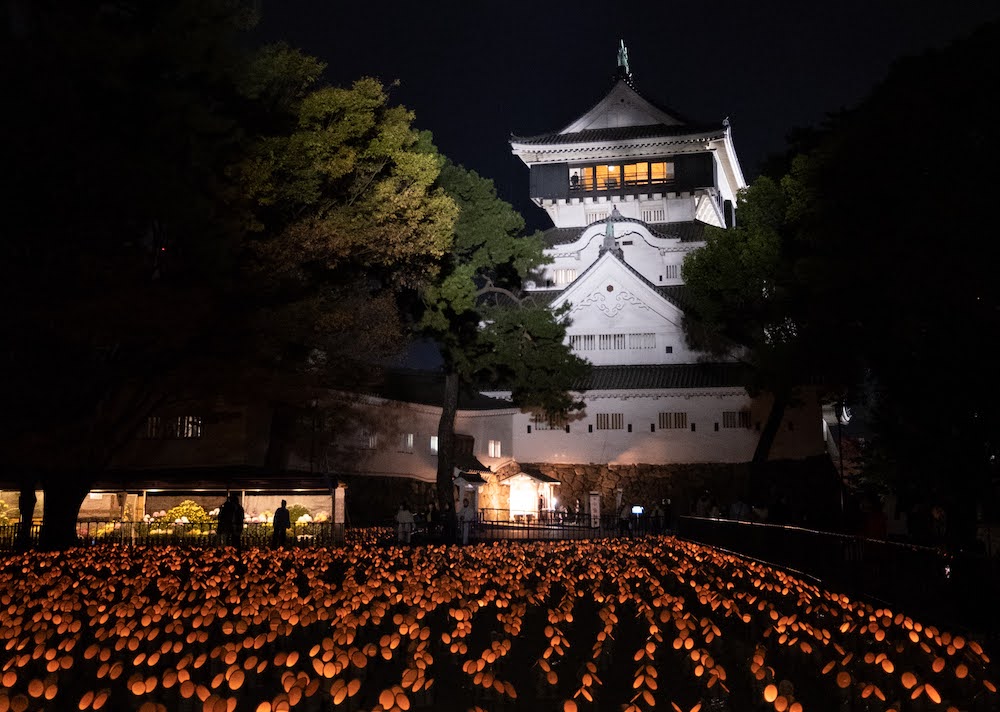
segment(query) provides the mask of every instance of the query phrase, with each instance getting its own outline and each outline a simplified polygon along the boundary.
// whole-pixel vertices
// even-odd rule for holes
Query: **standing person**
[[[286,530],[291,527],[290,518],[290,514],[286,505],[286,500],[281,500],[281,505],[275,512],[273,519],[272,548],[284,547],[286,543]]]
[[[396,516],[398,543],[409,545],[415,522],[414,516],[405,502],[401,504]]]
[[[619,522],[619,536],[628,536],[630,527],[630,516],[631,514],[629,506],[626,502],[623,502],[618,512]]]
[[[435,502],[431,500],[428,505],[427,514],[427,519],[428,533],[431,538],[435,538],[439,536],[440,514]]]
[[[652,509],[651,516],[652,529],[654,534],[661,534],[664,528],[664,510],[660,502],[657,502]]]
[[[245,515],[244,510],[239,500],[239,496],[235,493],[231,493],[230,500],[232,504],[232,522],[231,533],[233,545],[239,553],[242,551],[242,534],[244,526]]]
[[[217,530],[221,544],[225,546],[231,546],[233,543],[232,538],[234,513],[232,504],[228,495],[224,502],[220,507],[219,511],[218,524]]]
[[[461,536],[463,545],[467,545],[468,543],[471,524],[474,514],[470,505],[468,498],[463,499],[463,507],[459,515],[459,519],[461,527]]]

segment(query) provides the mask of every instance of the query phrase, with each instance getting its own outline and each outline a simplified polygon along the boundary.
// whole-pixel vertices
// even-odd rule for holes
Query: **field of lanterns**
[[[32,552],[0,557],[0,712],[119,710],[214,712],[296,710],[648,711],[769,710],[792,712],[820,710],[997,710],[996,672],[980,643],[893,610],[880,609],[814,586],[777,570],[670,537],[632,539],[418,547],[376,546],[367,541],[342,547],[287,550],[105,546],[51,553]]]

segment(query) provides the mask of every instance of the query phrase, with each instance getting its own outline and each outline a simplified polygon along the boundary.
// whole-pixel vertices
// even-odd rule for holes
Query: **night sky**
[[[392,92],[393,100],[415,111],[417,127],[432,130],[438,148],[455,161],[494,180],[501,196],[515,204],[533,227],[549,227],[547,216],[529,202],[527,169],[509,153],[508,137],[559,130],[594,104],[612,86],[619,38],[627,43],[635,84],[643,95],[694,120],[717,121],[730,117],[736,148],[748,180],[754,177],[763,158],[782,150],[790,128],[818,124],[827,113],[856,103],[885,75],[894,59],[943,45],[1000,14],[997,0],[920,0],[841,0],[825,3],[795,1],[575,3],[522,2],[404,2],[385,0],[347,4],[330,0],[264,0],[259,33],[264,40],[281,39],[327,62],[326,80],[340,86],[366,75],[400,83]]]

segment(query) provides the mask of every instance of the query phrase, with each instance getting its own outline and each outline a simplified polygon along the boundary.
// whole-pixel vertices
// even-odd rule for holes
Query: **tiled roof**
[[[470,484],[486,484],[486,481],[482,478],[481,473],[491,473],[490,468],[484,465],[471,455],[465,454],[463,455],[455,454],[455,465],[462,472],[456,477],[460,477]]]
[[[683,312],[691,310],[691,302],[686,286],[682,284],[676,285],[657,285],[651,282],[625,259],[616,257],[622,264],[626,268],[662,297]],[[530,293],[549,304],[555,302],[569,285],[556,289],[541,290]],[[597,264],[596,260],[578,276],[577,280],[582,278]]]
[[[700,363],[694,364],[607,366],[594,366],[586,380],[574,385],[574,390],[581,391],[608,390],[640,390],[743,387],[748,381],[748,366],[740,363]]]
[[[651,285],[661,296],[682,311],[687,312],[691,310],[691,302],[685,285],[681,285],[659,286]]]
[[[521,465],[521,472],[516,474],[523,474],[541,483],[556,484],[561,484],[561,482],[556,478],[542,472],[538,467],[531,465]]]
[[[617,223],[631,222],[646,226],[656,237],[671,239],[679,239],[683,242],[695,242],[704,240],[704,232],[707,224],[700,221],[693,221],[666,223],[646,223],[633,218],[618,217],[602,219],[585,227],[551,228],[543,233],[543,239],[546,248],[550,248],[575,242],[584,230],[593,225],[605,223],[609,221]]]
[[[397,370],[386,373],[383,383],[376,391],[377,395],[397,401],[441,407],[443,402],[444,382],[444,374],[440,372],[407,370]],[[462,410],[487,410],[511,408],[510,402],[491,398],[464,388],[460,390],[458,407]]]
[[[670,142],[680,142],[690,137],[690,140],[702,140],[708,137],[716,138],[724,136],[725,128],[722,124],[687,124],[670,126],[661,124],[652,125],[591,129],[568,133],[551,133],[526,137],[512,136],[511,142],[515,144],[529,145],[590,143],[606,141],[622,141],[646,138],[670,138],[675,140]]]

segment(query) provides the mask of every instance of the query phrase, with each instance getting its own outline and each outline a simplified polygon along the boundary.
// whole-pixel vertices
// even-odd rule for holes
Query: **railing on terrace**
[[[121,544],[138,546],[173,545],[221,545],[223,541],[217,530],[217,522],[175,524],[111,521],[78,521],[76,530],[80,546],[90,546],[104,544]],[[295,523],[287,532],[286,541],[301,546],[315,545],[325,546],[343,542],[345,529],[330,522]],[[243,547],[271,546],[273,528],[268,524],[248,521],[242,533],[241,542]],[[19,524],[0,526],[0,550],[14,550],[17,545]],[[38,544],[41,527],[36,524],[31,527],[29,539],[32,545]]]
[[[665,522],[645,515],[633,516],[624,524],[615,514],[605,514],[593,522],[588,513],[573,514],[552,510],[512,513],[506,509],[481,509],[478,514],[478,520],[470,526],[470,541],[584,539],[666,533]],[[161,544],[206,546],[223,544],[215,522],[179,524],[109,521],[78,521],[76,530],[80,545],[119,544],[142,546],[153,546]],[[287,539],[289,543],[301,546],[327,546],[342,542],[346,532],[375,526],[394,533],[398,530],[395,520],[382,519],[355,523],[354,527],[337,530],[331,522],[296,523],[288,532]],[[447,543],[460,540],[461,530],[457,522],[453,530],[446,532],[442,522],[434,531],[419,515],[412,536],[414,542],[438,541]],[[240,541],[243,547],[271,546],[272,528],[269,523],[247,522]],[[0,551],[16,549],[18,524],[0,526]],[[31,526],[30,545],[38,544],[40,525]],[[385,544],[391,543],[396,537],[386,535]]]
[[[686,516],[679,518],[677,534],[684,538],[758,559],[820,579],[824,587],[884,602],[891,608],[901,608],[914,615],[930,614],[938,620],[954,621],[973,629],[1000,633],[1000,620],[995,603],[1000,592],[1000,568],[995,558],[962,552],[952,552],[905,543],[864,538],[856,535],[819,531],[783,525]]]

